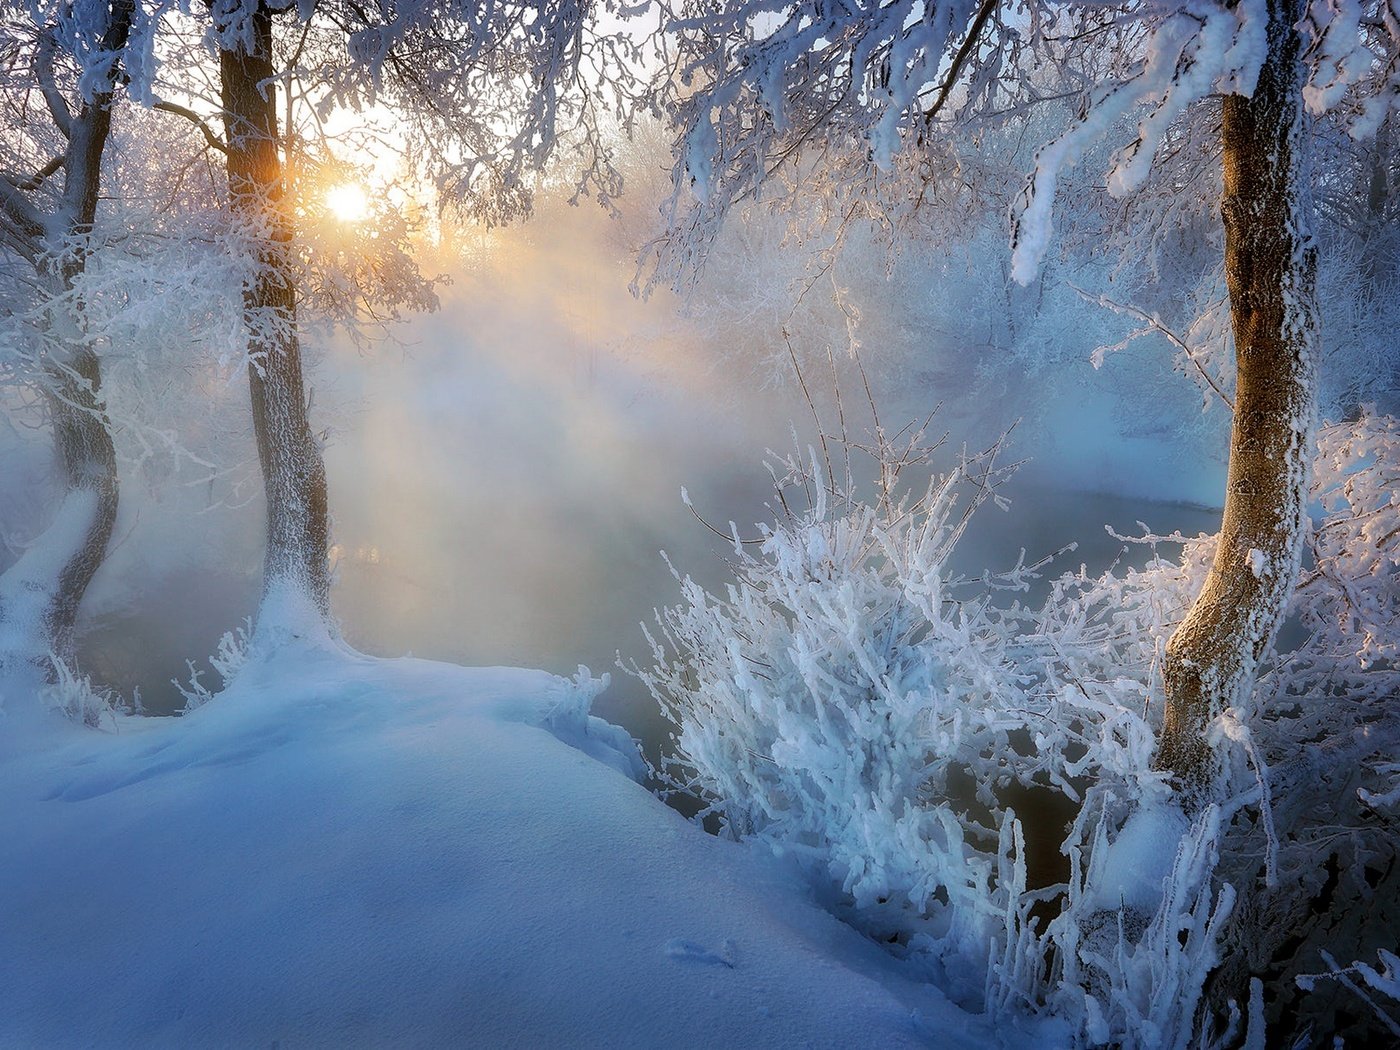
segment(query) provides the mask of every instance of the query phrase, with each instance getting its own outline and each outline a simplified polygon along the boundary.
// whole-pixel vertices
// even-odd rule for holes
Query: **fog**
[[[334,610],[347,641],[366,653],[574,671],[580,663],[614,678],[595,710],[643,739],[654,759],[667,728],[642,689],[615,666],[645,652],[639,622],[678,595],[661,550],[681,569],[712,585],[724,580],[726,543],[700,523],[679,497],[683,485],[706,520],[752,535],[770,494],[764,453],[816,442],[815,410],[825,430],[863,436],[872,414],[834,297],[862,304],[858,351],[884,424],[892,430],[943,401],[929,433],[980,447],[1019,419],[1006,455],[1026,462],[1010,488],[1012,510],[985,508],[958,555],[964,572],[1008,566],[1023,547],[1033,560],[1078,540],[1062,567],[1106,565],[1121,549],[1101,526],[1132,532],[1140,519],[1157,531],[1214,529],[1217,513],[1197,506],[1224,484],[1220,461],[1167,431],[1144,435],[1132,398],[1143,399],[1139,378],[1089,367],[1090,345],[1068,348],[1053,369],[1033,373],[1014,361],[995,374],[947,332],[933,338],[880,287],[881,278],[808,296],[793,310],[795,266],[773,243],[757,247],[738,290],[702,285],[688,303],[664,291],[642,300],[628,293],[635,257],[604,216],[559,205],[518,230],[479,236],[454,261],[439,313],[410,319],[390,340],[359,348],[339,333],[313,340],[313,425],[324,427],[333,516]],[[213,409],[229,422],[220,452],[237,469],[199,486],[127,484],[114,552],[93,587],[78,656],[84,670],[159,714],[176,712],[182,699],[169,680],[203,664],[220,635],[252,613],[259,589],[261,516],[250,437],[240,415],[245,391],[235,375]],[[781,332],[793,334],[813,405],[801,393]],[[1187,411],[1199,411],[1198,396],[1170,368]]]

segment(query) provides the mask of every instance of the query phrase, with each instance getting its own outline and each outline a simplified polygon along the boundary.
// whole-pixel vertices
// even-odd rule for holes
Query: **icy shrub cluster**
[[[1300,641],[1282,646],[1260,680],[1251,722],[1261,756],[1267,762],[1271,812],[1258,814],[1261,824],[1270,817],[1277,832],[1269,837],[1278,877],[1244,898],[1226,943],[1232,957],[1256,972],[1272,961],[1283,976],[1275,996],[1289,1023],[1332,1032],[1360,1005],[1340,983],[1303,996],[1293,980],[1328,964],[1323,953],[1363,959],[1400,945],[1400,791],[1395,760],[1400,750],[1400,673],[1396,650],[1400,621],[1400,421],[1366,410],[1354,421],[1322,428],[1313,481],[1314,515],[1310,564],[1304,567],[1290,610]],[[1259,858],[1243,848],[1223,859],[1237,881],[1249,877]],[[1351,1041],[1375,1040],[1378,1030],[1364,1026],[1342,1033]]]
[[[1256,749],[1238,712],[1228,712],[1216,725],[1213,742],[1245,769],[1248,790],[1188,814],[1179,807],[1163,774],[1151,768],[1163,706],[1161,667],[1167,640],[1195,597],[1214,557],[1214,538],[1148,535],[1118,538],[1128,544],[1147,545],[1151,552],[1144,568],[1116,567],[1096,576],[1083,570],[1054,579],[1043,605],[1022,611],[1017,652],[1032,685],[1021,707],[1035,747],[1030,763],[1040,782],[1055,786],[1078,810],[1059,848],[1071,863],[1068,881],[1041,891],[1055,903],[1046,929],[1023,934],[1015,955],[1023,971],[1041,966],[1037,980],[1021,984],[1021,1007],[1050,1010],[1071,1022],[1081,1044],[1180,1047],[1199,1041],[1207,1018],[1202,1003],[1208,977],[1221,961],[1220,945],[1237,897],[1234,885],[1218,876],[1230,820],[1242,808],[1260,802],[1248,758]],[[1229,1019],[1218,1045],[1233,1045],[1241,1021],[1235,1002],[1221,1004]],[[1250,1031],[1262,1030],[1258,999],[1250,998]],[[1163,556],[1164,545],[1180,552],[1179,557]],[[1005,995],[990,1007],[1010,1005]]]
[[[683,603],[659,613],[650,667],[634,669],[678,726],[671,776],[706,800],[726,832],[797,859],[851,921],[918,960],[961,998],[993,1011],[1049,1011],[1068,1021],[1077,1044],[1158,1047],[1261,1045],[1268,1023],[1326,1033],[1338,1025],[1336,1005],[1300,995],[1297,966],[1318,967],[1330,946],[1353,958],[1393,947],[1399,936],[1395,813],[1400,675],[1392,669],[1397,623],[1400,442],[1396,421],[1370,414],[1323,432],[1312,497],[1320,514],[1281,650],[1266,662],[1254,692],[1210,727],[1226,775],[1214,803],[1184,811],[1152,761],[1163,708],[1160,669],[1167,639],[1199,590],[1214,553],[1213,537],[1140,537],[1151,549],[1146,567],[1062,575],[1038,606],[1018,602],[1035,566],[969,581],[947,575],[948,555],[978,504],[996,493],[995,451],[964,460],[911,495],[907,481],[919,444],[873,447],[879,482],[869,501],[818,456],[775,464],[776,520],[751,544],[734,537],[733,580],[719,596],[680,575]],[[1055,794],[1076,813],[1058,847],[1070,869],[1065,882],[1029,887],[1024,830],[1008,799]]]
[[[1063,577],[1038,613],[1025,645],[1040,648],[1034,670],[1063,702],[1041,731],[1056,733],[1059,725],[1097,727],[1070,772],[1092,774],[1078,825],[1064,844],[1075,868],[1062,912],[1048,927],[1053,964],[1066,986],[1114,985],[1134,958],[1149,964],[1136,983],[1147,1005],[1205,987],[1197,1016],[1177,1008],[1186,1027],[1177,1039],[1115,991],[1111,999],[1124,1009],[1106,1030],[1123,1032],[1118,1041],[1174,1046],[1215,1019],[1221,1046],[1236,1038],[1234,997],[1248,996],[1250,1033],[1262,1032],[1265,1022],[1286,1030],[1373,1040],[1379,1031],[1370,1020],[1348,1021],[1356,1005],[1341,996],[1301,995],[1299,978],[1327,963],[1331,950],[1356,958],[1400,944],[1400,784],[1394,757],[1400,747],[1400,671],[1395,662],[1400,617],[1400,421],[1366,410],[1358,419],[1321,428],[1312,481],[1308,559],[1293,595],[1281,641],[1262,667],[1254,692],[1215,719],[1210,734],[1227,767],[1209,861],[1189,884],[1180,881],[1180,861],[1198,832],[1179,838],[1177,870],[1165,884],[1157,875],[1137,882],[1167,888],[1150,922],[1158,923],[1193,892],[1203,895],[1176,919],[1182,950],[1165,938],[1159,944],[1177,963],[1142,955],[1153,936],[1123,938],[1113,954],[1084,950],[1082,935],[1095,921],[1075,912],[1090,887],[1105,906],[1104,875],[1094,872],[1094,859],[1130,840],[1135,813],[1162,805],[1165,787],[1149,768],[1162,698],[1158,670],[1166,639],[1198,591],[1214,555],[1214,537],[1166,538],[1181,544],[1180,559],[1153,558],[1144,571]],[[1096,796],[1106,801],[1107,838],[1084,827]],[[1104,1032],[1095,1022],[1100,1000],[1084,1005],[1085,1031]],[[1250,981],[1269,973],[1267,1010]],[[1218,906],[1226,909],[1207,929],[1199,920]],[[1124,915],[1143,910],[1125,899]],[[1059,1010],[1074,1006],[1060,994]],[[1182,966],[1194,975],[1183,986]]]
[[[77,668],[52,652],[48,657],[52,668],[52,680],[45,685],[42,691],[42,699],[48,708],[79,724],[96,729],[115,725],[117,715],[134,712],[137,701],[129,703],[110,690],[94,686],[88,676],[80,674]]]
[[[242,626],[223,634],[208,661],[220,679],[221,685],[226,687],[246,662],[253,628],[251,618],[247,618]],[[196,667],[193,660],[185,660],[189,675],[188,682],[182,683],[176,679],[171,680],[185,701],[184,712],[192,711],[212,699],[215,693],[202,683],[203,672]]]
[[[918,498],[894,502],[888,490],[874,507],[834,491],[815,463],[782,462],[779,492],[809,492],[811,505],[768,530],[757,549],[735,542],[735,581],[724,598],[711,597],[690,578],[681,581],[686,604],[662,614],[659,638],[651,637],[655,665],[637,673],[680,726],[678,748],[694,786],[714,800],[714,809],[730,834],[760,840],[825,877],[847,895],[864,925],[887,940],[921,934],[942,949],[980,957],[1025,882],[1014,817],[970,791],[954,806],[929,806],[928,798],[956,798],[990,757],[1010,750],[1008,735],[1016,726],[995,701],[1021,690],[996,614],[984,599],[961,600],[958,583],[944,579],[942,566],[967,521],[966,489],[973,505],[989,492],[995,469],[990,456],[968,461],[928,486]]]
[[[1322,524],[1312,536],[1313,568],[1300,582],[1298,610],[1309,628],[1331,638],[1331,660],[1353,663],[1363,671],[1381,661],[1394,662],[1400,654],[1400,636],[1392,630],[1400,618],[1400,471],[1400,420],[1368,410],[1355,422],[1324,427],[1319,436],[1319,454],[1315,464],[1313,490],[1322,511]]]
[[[1319,954],[1331,969],[1325,973],[1298,976],[1297,982],[1304,990],[1312,991],[1318,981],[1338,981],[1367,1004],[1386,1031],[1396,1039],[1400,1039],[1400,1022],[1391,1014],[1395,1007],[1400,1005],[1400,956],[1384,949],[1379,949],[1379,968],[1364,962],[1356,962],[1346,967],[1339,967],[1334,958],[1324,951]]]
[[[245,618],[244,624],[222,635],[217,645],[216,651],[208,660],[224,685],[229,684],[246,663],[253,628],[251,618]]]

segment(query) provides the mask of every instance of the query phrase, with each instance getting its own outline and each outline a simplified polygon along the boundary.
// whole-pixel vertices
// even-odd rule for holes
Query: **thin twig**
[[[1206,370],[1197,358],[1195,350],[1173,331],[1166,327],[1156,315],[1150,315],[1136,307],[1111,300],[1104,296],[1090,293],[1071,283],[1070,287],[1083,298],[1102,307],[1137,318],[1165,337],[1180,348],[1207,384],[1234,413],[1234,403]]]

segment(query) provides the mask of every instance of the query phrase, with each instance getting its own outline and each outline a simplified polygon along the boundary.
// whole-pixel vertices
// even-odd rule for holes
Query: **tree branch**
[[[208,146],[227,155],[228,149],[224,142],[219,138],[201,116],[189,108],[167,101],[159,101],[154,104],[153,108],[157,110],[170,113],[184,118],[197,126],[202,133]]]
[[[51,26],[42,32],[36,58],[35,71],[41,92],[52,119],[59,132],[67,139],[71,133],[72,115],[66,100],[57,85],[54,73],[55,54],[57,46]]]
[[[1136,307],[1109,299],[1105,296],[1092,294],[1070,283],[1071,288],[1086,300],[1119,313],[1126,314],[1142,321],[1178,347],[1192,364],[1209,387],[1233,413],[1234,403],[1199,361],[1193,348],[1174,332],[1165,326],[1156,314],[1150,315]]]
[[[0,176],[18,191],[29,192],[39,188],[47,178],[65,166],[66,162],[66,155],[58,155],[53,158],[34,174],[26,177],[21,177],[12,172],[4,172]]]
[[[925,110],[923,115],[926,122],[931,122],[937,115],[947,100],[958,77],[976,45],[987,21],[997,5],[997,0],[983,0],[979,8],[965,38],[953,58],[946,77],[937,96],[931,106]]]
[[[0,172],[0,212],[19,235],[32,242],[36,248],[47,230],[43,215],[24,196],[22,187],[16,183],[8,172]]]

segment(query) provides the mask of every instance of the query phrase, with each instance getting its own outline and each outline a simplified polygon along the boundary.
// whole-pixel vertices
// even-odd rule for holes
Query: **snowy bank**
[[[746,848],[702,834],[628,778],[638,761],[626,734],[586,713],[598,685],[519,669],[467,669],[415,660],[381,661],[324,645],[290,648],[249,664],[226,693],[182,719],[122,719],[115,735],[55,726],[49,743],[0,758],[0,902],[0,1046],[65,1046],[854,1047],[1046,1045],[1044,1040],[989,1028],[901,970],[901,964],[812,905],[794,877]]]

